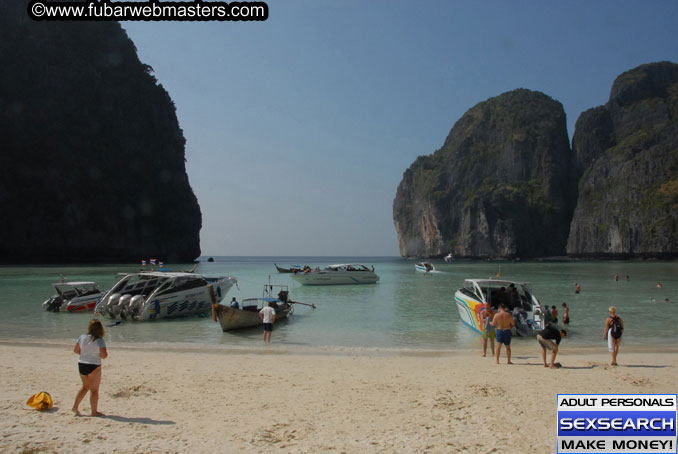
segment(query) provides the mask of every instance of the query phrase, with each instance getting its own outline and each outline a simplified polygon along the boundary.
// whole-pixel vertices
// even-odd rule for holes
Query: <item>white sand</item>
[[[514,366],[499,365],[475,352],[407,355],[293,354],[274,348],[241,352],[176,350],[167,352],[111,347],[104,366],[99,410],[107,414],[104,418],[76,417],[69,411],[80,383],[73,346],[43,346],[0,344],[0,452],[35,453],[228,453],[232,452],[319,453],[491,453],[553,453],[556,447],[556,393],[674,393],[678,390],[677,351],[628,353],[622,345],[618,367],[609,366],[609,356],[602,345],[599,350],[570,352],[565,344],[558,358],[566,367],[557,371],[543,368],[537,342],[514,347]],[[56,407],[45,414],[24,405],[33,392],[50,391]],[[87,396],[80,408],[84,414],[90,410]]]

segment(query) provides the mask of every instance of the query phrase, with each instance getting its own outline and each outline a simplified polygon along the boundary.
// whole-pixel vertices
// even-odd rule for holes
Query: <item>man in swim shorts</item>
[[[502,304],[498,313],[494,317],[491,323],[491,325],[497,329],[496,339],[498,343],[496,351],[496,362],[498,365],[501,351],[502,344],[506,346],[507,364],[512,364],[511,359],[511,351],[510,346],[512,334],[510,329],[516,324],[511,313],[507,312],[505,304]]]

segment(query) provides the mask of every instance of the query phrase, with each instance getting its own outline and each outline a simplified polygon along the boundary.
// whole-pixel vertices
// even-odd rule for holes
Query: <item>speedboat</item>
[[[431,263],[427,262],[422,262],[415,264],[415,269],[418,271],[426,272],[430,272],[435,271],[435,268]]]
[[[449,253],[448,254],[448,255],[444,257],[444,261],[447,262],[451,261],[453,260],[453,256],[451,252]]]
[[[79,282],[64,282],[52,284],[57,293],[42,303],[42,307],[47,311],[57,312],[61,311],[74,312],[80,312],[93,311],[99,299],[105,293],[100,290],[95,282],[85,281]]]
[[[285,318],[292,314],[294,309],[292,304],[301,304],[288,300],[289,292],[286,286],[265,285],[263,294],[261,298],[249,298],[245,299],[235,307],[231,305],[219,304],[213,305],[214,313],[215,318],[219,321],[223,332],[262,325],[263,321],[259,315],[259,311],[273,302],[276,315],[276,322]],[[274,295],[274,288],[280,288],[276,298]]]
[[[515,321],[515,333],[524,336],[529,336],[543,329],[545,325],[545,315],[540,303],[530,290],[527,283],[490,279],[468,279],[464,281],[464,287],[459,289],[455,293],[455,300],[462,322],[469,326],[477,332],[482,333],[482,328],[480,324],[480,313],[488,304],[495,308],[502,304],[506,306],[508,311],[512,313]]]
[[[201,314],[206,316],[211,310],[211,305],[216,304],[222,300],[230,288],[238,281],[234,278],[229,276],[212,278],[190,272],[172,272],[152,271],[134,273],[125,275],[104,295],[96,306],[95,312],[105,317],[114,319],[151,320]]]
[[[374,284],[379,280],[379,276],[374,272],[374,267],[370,270],[367,266],[360,264],[339,264],[335,265],[330,265],[321,270],[320,269],[301,271],[293,273],[290,277],[303,285],[337,285],[360,284]]]

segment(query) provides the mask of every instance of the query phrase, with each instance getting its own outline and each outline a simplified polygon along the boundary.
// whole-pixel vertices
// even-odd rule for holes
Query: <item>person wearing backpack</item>
[[[608,348],[611,354],[612,360],[611,365],[617,366],[617,357],[624,327],[622,319],[616,315],[616,307],[612,305],[609,309],[609,315],[606,321],[604,336],[604,339],[608,341]]]

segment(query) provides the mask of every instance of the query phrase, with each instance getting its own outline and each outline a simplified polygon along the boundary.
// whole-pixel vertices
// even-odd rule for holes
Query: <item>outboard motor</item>
[[[120,315],[122,319],[126,319],[127,314],[126,313],[127,307],[132,297],[132,295],[127,294],[123,294],[119,299],[117,304],[114,309],[115,313]]]
[[[278,294],[278,299],[283,303],[287,303],[289,291],[281,290]]]
[[[59,312],[61,306],[63,302],[61,297],[57,295],[55,295],[46,300],[42,305],[43,307],[46,311]]]
[[[115,294],[110,295],[107,301],[104,301],[102,305],[102,314],[104,315],[108,314],[112,318],[116,317],[112,311],[114,306],[116,306],[121,296],[122,295],[118,293],[113,293]]]
[[[136,318],[140,315],[142,306],[144,301],[144,295],[136,295],[131,298],[128,307],[128,317]]]
[[[117,305],[119,309],[119,313],[121,313],[125,311],[132,297],[133,296],[129,294],[125,294],[120,297],[120,298]]]

